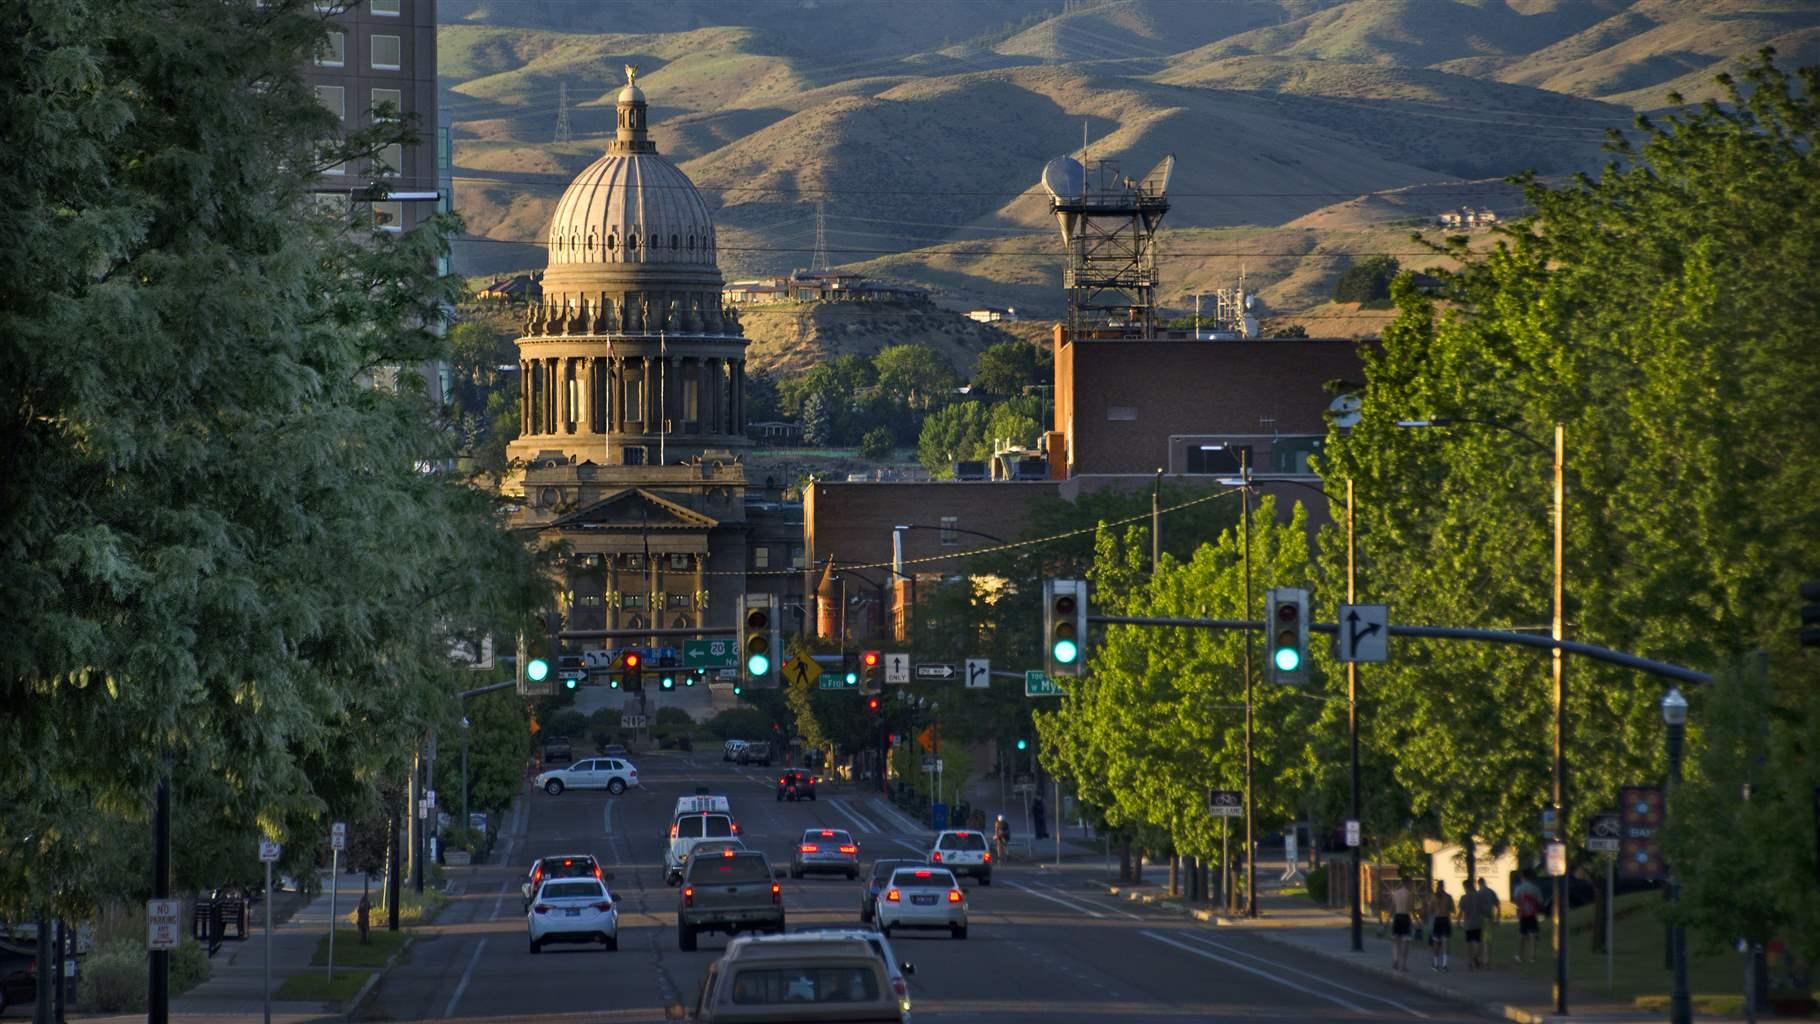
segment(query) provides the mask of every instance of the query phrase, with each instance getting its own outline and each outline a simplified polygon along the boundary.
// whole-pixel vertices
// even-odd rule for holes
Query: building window
[[[578,600],[580,606],[586,608],[600,608],[603,604],[601,595],[582,595]]]
[[[401,173],[403,161],[402,144],[394,143],[382,147],[375,158],[373,171],[376,176],[396,176]]]
[[[624,384],[623,417],[627,422],[642,423],[644,416],[644,401],[643,378],[636,372],[627,375]]]
[[[621,595],[621,607],[631,609],[641,608],[645,607],[646,595],[639,593],[626,593]]]
[[[958,535],[957,531],[958,517],[952,516],[942,516],[940,520],[940,543],[945,546],[954,546],[958,544]]]
[[[645,622],[641,615],[631,615],[627,622],[627,627],[633,629],[639,629],[644,628]]]
[[[346,33],[332,29],[319,44],[315,59],[316,65],[327,67],[341,67],[345,65],[346,57]]]
[[[804,568],[806,563],[805,560],[805,548],[801,545],[791,545],[790,563],[792,568]]]
[[[1135,407],[1123,406],[1109,406],[1107,410],[1107,421],[1135,421],[1137,417],[1137,411]]]
[[[1220,474],[1237,473],[1241,471],[1241,457],[1246,465],[1252,465],[1250,446],[1215,444],[1190,444],[1185,451],[1186,474]]]
[[[591,553],[580,556],[579,561],[580,566],[586,568],[598,568],[601,564],[601,556],[596,553]]]
[[[1301,436],[1293,435],[1282,435],[1274,438],[1271,449],[1272,467],[1275,472],[1310,476],[1312,472],[1309,465],[1310,458],[1320,454],[1324,445],[1325,437],[1318,435]]]
[[[324,108],[330,111],[339,119],[345,120],[346,114],[345,99],[346,89],[341,86],[333,86],[319,85],[315,87],[316,97]]]
[[[446,127],[440,127],[437,133],[437,165],[439,170],[449,170],[451,159],[451,148],[450,129]]]
[[[402,0],[369,0],[368,9],[373,15],[396,17],[401,15]]]
[[[388,231],[399,232],[403,231],[403,203],[396,201],[382,201],[372,203],[374,226],[379,229]]]
[[[672,553],[669,557],[669,565],[672,570],[688,570],[690,567],[690,556],[685,553]]]
[[[400,70],[402,46],[400,35],[375,34],[370,37],[370,67],[376,70]]]
[[[753,567],[761,569],[768,568],[770,564],[770,550],[768,546],[758,546],[753,549]]]
[[[642,570],[644,566],[643,554],[629,553],[624,556],[625,567],[630,570]]]
[[[403,94],[401,89],[375,88],[370,91],[370,107],[374,122],[395,121],[400,119],[403,107],[402,98]]]
[[[691,603],[692,595],[688,593],[678,593],[672,592],[667,595],[667,603],[669,608],[685,608],[689,607]]]

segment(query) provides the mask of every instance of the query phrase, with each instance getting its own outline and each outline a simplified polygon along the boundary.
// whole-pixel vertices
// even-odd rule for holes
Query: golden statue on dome
[[[627,81],[627,86],[631,87],[635,86],[635,78],[639,69],[638,65],[629,63],[624,65],[624,69]]]

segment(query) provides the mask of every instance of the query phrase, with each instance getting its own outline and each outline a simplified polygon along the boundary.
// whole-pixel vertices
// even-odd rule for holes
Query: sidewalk
[[[1496,961],[1486,970],[1468,970],[1464,942],[1457,933],[1453,944],[1452,971],[1432,973],[1426,943],[1411,943],[1408,973],[1397,973],[1391,969],[1392,943],[1377,934],[1377,921],[1368,914],[1363,925],[1363,952],[1350,951],[1350,915],[1318,905],[1303,895],[1283,895],[1265,884],[1266,871],[1260,870],[1259,918],[1225,917],[1209,906],[1189,906],[1180,897],[1170,898],[1163,883],[1127,884],[1093,883],[1108,893],[1148,904],[1173,906],[1185,915],[1224,928],[1252,931],[1262,938],[1288,945],[1325,960],[1343,964],[1422,991],[1471,1006],[1492,1017],[1527,1024],[1605,1024],[1664,1020],[1664,1015],[1640,1010],[1631,1004],[1576,997],[1566,1018],[1554,1015],[1551,986],[1498,968]],[[1701,1022],[1721,1022],[1727,1019],[1700,1015]],[[1166,867],[1146,865],[1147,872],[1166,871]]]

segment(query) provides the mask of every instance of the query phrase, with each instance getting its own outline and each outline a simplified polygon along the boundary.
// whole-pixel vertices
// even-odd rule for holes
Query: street
[[[702,787],[729,796],[747,842],[784,866],[801,829],[815,825],[848,829],[861,844],[861,860],[922,855],[930,836],[874,794],[829,785],[816,802],[776,803],[772,771],[722,764],[717,749],[692,753],[646,753],[636,757],[642,786],[616,799],[601,792],[527,793],[496,848],[496,864],[454,871],[456,899],[381,982],[358,1011],[363,1019],[532,1018],[582,1014],[590,1021],[658,1021],[673,1000],[691,1005],[704,971],[726,946],[724,935],[704,935],[698,953],[679,952],[675,924],[677,891],[661,881],[660,844],[676,797]],[[1224,932],[1162,909],[1124,903],[1104,894],[1099,856],[1078,855],[1060,869],[1016,861],[996,871],[990,888],[966,882],[971,909],[970,938],[958,942],[938,933],[901,934],[892,940],[900,959],[913,962],[913,1012],[918,1021],[1478,1020],[1476,1015],[1423,993],[1315,959],[1248,933]],[[609,954],[596,945],[552,947],[534,957],[528,952],[518,888],[534,856],[590,852],[606,865],[621,912],[620,950]],[[790,929],[856,924],[860,883],[831,877],[783,882]]]

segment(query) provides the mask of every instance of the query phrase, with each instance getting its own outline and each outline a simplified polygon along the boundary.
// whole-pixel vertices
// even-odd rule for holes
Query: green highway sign
[[[688,640],[683,641],[683,666],[691,668],[716,669],[727,669],[736,668],[738,664],[737,642],[731,637],[714,639]]]
[[[1025,675],[1025,691],[1027,697],[1055,697],[1063,694],[1061,687],[1042,670],[1028,670]]]

